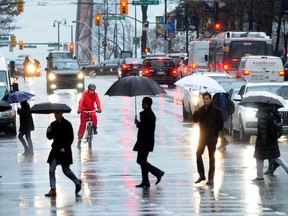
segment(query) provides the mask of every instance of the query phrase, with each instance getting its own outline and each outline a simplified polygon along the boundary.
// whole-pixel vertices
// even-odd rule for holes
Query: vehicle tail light
[[[223,68],[226,72],[229,68],[230,67],[228,63],[224,63]]]
[[[171,73],[174,77],[175,76],[177,75],[177,69],[173,68],[175,69],[172,69]]]
[[[285,74],[284,70],[280,70],[282,71],[279,71],[279,76],[285,76]]]
[[[123,64],[122,67],[123,70],[126,70],[131,66],[127,64]]]
[[[192,63],[191,66],[194,70],[196,67],[196,63]]]
[[[186,66],[184,66],[183,70],[186,71],[188,70],[188,67]]]
[[[150,72],[149,68],[143,68],[142,72],[144,76],[145,75],[149,75],[150,73]]]
[[[244,76],[250,75],[250,71],[248,70],[244,70]]]

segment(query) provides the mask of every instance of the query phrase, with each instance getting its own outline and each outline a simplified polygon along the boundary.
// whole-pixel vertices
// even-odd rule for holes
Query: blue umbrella
[[[35,96],[36,95],[23,91],[13,91],[15,92],[11,92],[5,95],[2,99],[2,101],[5,101],[11,104],[12,103],[19,103],[23,101],[28,100]]]

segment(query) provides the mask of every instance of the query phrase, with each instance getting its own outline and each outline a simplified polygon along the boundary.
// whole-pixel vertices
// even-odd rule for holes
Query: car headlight
[[[77,78],[80,79],[84,79],[84,75],[81,71],[79,74],[78,72]]]
[[[242,115],[246,117],[244,118],[253,119],[251,118],[256,118],[257,109],[253,108],[249,108],[247,107],[244,109],[242,109]]]
[[[52,81],[56,79],[56,75],[53,73],[49,73],[48,78],[51,82]]]
[[[15,116],[16,115],[16,111],[12,109],[6,111],[0,112],[0,118],[11,118]]]
[[[29,64],[27,67],[27,71],[30,73],[34,72],[35,70],[35,66],[33,64]]]

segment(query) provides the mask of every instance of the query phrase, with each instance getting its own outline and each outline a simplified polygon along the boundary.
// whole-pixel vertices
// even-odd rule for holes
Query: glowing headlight
[[[247,118],[256,118],[257,109],[253,108],[245,108],[247,109],[243,110],[245,114],[246,119]]]
[[[82,72],[78,74],[77,77],[79,79],[84,79],[84,74]]]
[[[54,73],[50,73],[48,76],[48,79],[51,80],[55,80],[56,79],[56,75]]]
[[[30,73],[35,71],[35,66],[33,64],[29,64],[27,67],[27,71]]]
[[[199,102],[199,96],[192,96],[192,101],[194,105],[197,105]]]

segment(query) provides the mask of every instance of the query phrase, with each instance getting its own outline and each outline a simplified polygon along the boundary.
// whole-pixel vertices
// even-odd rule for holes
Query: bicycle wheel
[[[88,147],[91,148],[92,146],[92,140],[93,136],[92,131],[92,124],[89,124],[87,127],[87,136],[86,140],[88,144]]]

